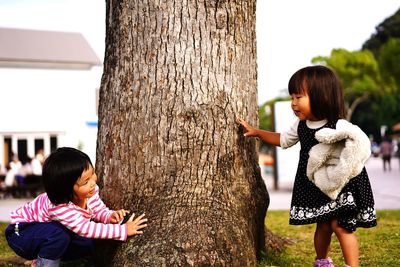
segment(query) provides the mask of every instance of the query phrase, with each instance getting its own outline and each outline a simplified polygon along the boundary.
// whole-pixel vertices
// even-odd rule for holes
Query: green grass
[[[8,225],[4,223],[0,223],[0,229],[1,233],[0,238],[0,266],[21,266],[22,263],[23,265],[24,260],[18,257],[9,247],[5,238],[4,231],[7,226]]]
[[[400,266],[400,210],[385,210],[377,212],[378,222],[378,226],[373,228],[365,229],[360,227],[356,232],[360,247],[360,266],[364,267],[368,266],[373,267],[377,266],[394,267]],[[282,237],[288,238],[291,242],[285,246],[281,252],[273,251],[267,251],[258,267],[275,266],[311,266],[314,260],[315,254],[313,246],[313,237],[315,225],[293,226],[288,224],[289,216],[289,211],[269,211],[266,218],[266,222],[267,228],[276,234]],[[13,253],[8,246],[4,236],[4,231],[7,225],[4,223],[0,223],[0,230],[2,234],[0,236],[0,266],[23,266],[24,261]],[[330,256],[338,266],[343,266],[343,260],[339,244],[336,238],[333,236]],[[64,264],[61,266],[69,266]]]
[[[373,228],[358,228],[356,232],[359,244],[360,256],[359,265],[363,267],[367,266],[376,267],[374,266],[396,267],[400,266],[400,210],[383,210],[377,212],[378,225]],[[258,266],[312,266],[315,256],[313,244],[313,237],[315,228],[315,224],[310,225],[294,226],[288,224],[289,216],[289,211],[269,211],[266,218],[266,224],[268,229],[279,236],[289,238],[292,242],[286,246],[282,252],[267,251],[262,261]],[[343,266],[344,262],[339,243],[334,235],[332,239],[330,256],[333,260],[336,266]]]

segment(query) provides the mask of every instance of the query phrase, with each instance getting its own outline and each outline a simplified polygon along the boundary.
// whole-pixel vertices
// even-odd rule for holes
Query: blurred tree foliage
[[[400,9],[391,16],[387,18],[375,28],[376,32],[362,45],[362,50],[368,49],[368,50],[372,51],[375,57],[379,58],[380,52],[381,47],[385,44],[392,38],[400,38]]]
[[[273,130],[273,126],[272,115],[273,117],[272,111],[272,107],[273,103],[274,102],[270,101],[263,104],[259,107],[259,127],[260,129],[272,131]]]
[[[386,125],[390,128],[396,123],[400,122],[400,38],[391,38],[379,48],[378,61],[383,82],[387,90],[386,94],[376,100],[373,104],[373,110],[378,122],[382,125]],[[400,27],[396,29],[400,31]]]
[[[287,94],[286,96],[282,96],[266,102],[259,107],[259,119],[260,123],[259,128],[265,130],[270,131],[274,131],[273,120],[273,115],[274,117],[273,111],[273,107],[276,101],[286,101],[290,100],[290,96]]]
[[[396,88],[400,88],[400,38],[392,38],[380,48],[380,52],[378,57],[378,61],[382,75],[383,79],[384,79],[386,84],[394,89]]]
[[[332,68],[337,74],[341,80],[344,89],[345,97],[349,110],[348,115],[348,119],[360,126],[368,135],[373,135],[376,140],[380,141],[381,136],[380,127],[384,125],[388,126],[390,134],[390,128],[395,124],[400,122],[400,8],[394,15],[386,19],[376,27],[376,31],[363,45],[361,51],[348,51],[344,49],[333,49],[329,57],[316,57],[312,59],[312,63],[322,63]]]
[[[382,94],[385,90],[381,81],[378,63],[372,53],[368,50],[357,51],[351,52],[344,49],[333,49],[329,57],[319,56],[312,59],[313,63],[325,65],[333,69],[341,80],[344,92],[344,95],[348,110],[347,120],[351,120],[354,111],[358,105],[374,97]]]
[[[280,101],[285,101],[290,100],[290,98],[287,94],[287,96],[282,96],[266,102],[259,107],[259,128],[265,130],[270,131],[274,131],[274,121],[273,107],[275,102]],[[270,150],[274,147],[260,140],[260,148],[266,151]]]
[[[376,27],[376,31],[362,46],[362,50],[358,51],[348,51],[345,49],[332,49],[330,56],[317,56],[312,59],[312,63],[325,65],[333,69],[341,80],[344,91],[345,99],[348,109],[348,117],[347,119],[358,125],[369,135],[373,135],[375,140],[380,141],[380,127],[384,125],[388,126],[389,132],[391,127],[400,121],[400,8],[395,14],[387,18]],[[272,114],[267,114],[265,106],[272,106],[275,101],[290,99],[277,98],[262,105],[259,110],[260,120],[260,128],[267,130],[273,130]]]
[[[367,103],[362,104],[354,115],[354,122],[365,128],[370,128],[369,133],[373,133],[378,142],[380,138],[380,125],[387,125],[389,128],[389,133],[392,126],[400,121],[400,8],[391,16],[387,18],[377,26],[374,34],[362,45],[362,49],[371,51],[374,55],[378,63],[381,80],[381,86],[386,90],[378,97],[374,97]]]

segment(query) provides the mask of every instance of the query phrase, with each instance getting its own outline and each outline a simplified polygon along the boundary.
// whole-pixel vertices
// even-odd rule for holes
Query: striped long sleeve
[[[125,241],[127,237],[126,225],[112,224],[107,224],[90,221],[92,214],[88,210],[84,210],[71,203],[68,204],[60,205],[53,207],[49,209],[49,216],[51,220],[59,222],[72,231],[83,237],[91,238],[114,239]]]
[[[101,199],[99,195],[99,190],[98,186],[96,186],[95,193],[90,199],[89,198],[87,203],[88,209],[92,210],[92,216],[95,221],[104,223],[108,223],[110,222],[110,218],[112,214],[114,211],[109,209],[104,203]]]
[[[31,202],[27,203],[15,211],[11,213],[11,223],[14,224],[18,222],[39,222],[58,221],[67,228],[81,236],[89,238],[93,238],[112,239],[124,241],[127,237],[127,226],[125,225],[106,223],[108,222],[113,211],[107,208],[99,197],[98,192],[88,200],[88,207],[86,210],[81,208],[70,202],[66,204],[53,205],[48,198],[46,193],[41,194]],[[91,221],[95,220],[100,222]]]

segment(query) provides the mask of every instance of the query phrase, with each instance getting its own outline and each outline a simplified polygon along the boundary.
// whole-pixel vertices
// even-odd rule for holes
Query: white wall
[[[102,67],[95,67],[90,70],[59,70],[25,69],[0,68],[0,93],[1,97],[0,110],[0,132],[21,132],[52,131],[65,132],[65,136],[59,140],[59,146],[70,146],[75,147],[82,146],[82,150],[88,154],[94,162],[95,157],[96,137],[96,129],[87,126],[86,121],[97,121],[96,113],[95,90],[100,87],[102,71]]]

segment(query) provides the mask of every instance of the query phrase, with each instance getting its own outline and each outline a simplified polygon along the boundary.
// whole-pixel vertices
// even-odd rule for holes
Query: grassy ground
[[[377,227],[367,229],[361,228],[357,229],[356,234],[359,242],[360,252],[360,266],[364,267],[368,266],[373,267],[379,266],[392,267],[396,267],[400,266],[400,210],[386,210],[377,212],[378,223]],[[267,215],[266,222],[267,228],[279,236],[289,238],[291,242],[281,253],[269,251],[265,256],[259,266],[311,266],[314,260],[315,254],[313,246],[313,236],[316,225],[292,226],[288,224],[289,216],[288,211],[270,211]],[[339,244],[335,236],[333,235],[330,256],[333,260],[336,266],[343,266],[344,262]]]
[[[394,267],[400,266],[400,210],[393,210],[389,211],[378,211],[378,226],[373,228],[367,229],[359,228],[356,232],[360,245],[360,266],[364,267],[368,266],[373,267],[377,266]],[[273,251],[267,251],[262,262],[261,262],[258,267],[275,266],[279,266],[283,267],[290,266],[312,266],[315,255],[313,245],[313,235],[315,225],[295,226],[288,225],[288,211],[269,211],[266,220],[267,229],[289,241],[281,252]],[[24,260],[16,256],[9,248],[3,234],[6,224],[0,222],[0,230],[2,234],[0,236],[0,266],[23,266]],[[331,251],[330,255],[338,267],[344,265],[341,253],[340,247],[335,237],[333,237]]]

